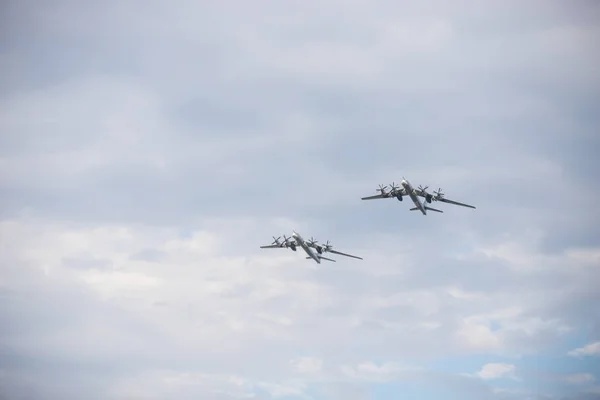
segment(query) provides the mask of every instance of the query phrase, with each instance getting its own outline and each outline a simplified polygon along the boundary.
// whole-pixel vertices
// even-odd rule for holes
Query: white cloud
[[[382,382],[393,381],[398,379],[408,372],[413,372],[418,370],[418,368],[403,365],[396,363],[390,362],[379,365],[372,362],[365,362],[354,366],[346,365],[342,365],[341,368],[342,373],[348,377],[355,380],[375,382]]]
[[[459,337],[463,339],[465,343],[470,349],[488,351],[494,351],[500,349],[502,342],[500,337],[495,333],[494,333],[490,327],[484,324],[468,321],[464,325],[458,332]]]
[[[481,370],[476,375],[485,380],[498,379],[508,377],[510,378],[513,377],[516,369],[515,365],[511,364],[503,363],[490,363],[483,366]]]
[[[591,356],[600,355],[600,342],[596,342],[588,344],[586,346],[579,348],[573,350],[568,353],[568,355],[576,357],[587,356]]]
[[[339,280],[338,269],[327,268],[307,269],[302,257],[295,253],[251,251],[246,257],[227,256],[228,244],[252,235],[255,225],[244,222],[205,223],[206,227],[220,226],[218,233],[209,231],[178,233],[176,229],[165,227],[107,226],[90,229],[71,224],[26,220],[15,220],[2,223],[0,231],[5,241],[4,259],[21,268],[5,268],[4,287],[25,288],[25,278],[41,282],[36,299],[53,299],[42,280],[64,285],[63,296],[82,296],[76,292],[83,288],[87,300],[72,305],[73,310],[62,309],[71,328],[46,330],[43,338],[33,331],[5,338],[5,343],[28,354],[35,353],[57,358],[59,349],[63,357],[78,357],[137,365],[147,356],[159,365],[166,363],[190,364],[204,373],[216,371],[242,376],[256,388],[260,382],[274,394],[304,390],[300,383],[290,383],[284,372],[286,363],[305,376],[312,375],[308,382],[343,381],[335,372],[336,365],[343,365],[339,371],[348,378],[371,383],[406,379],[414,369],[392,362],[382,364],[358,363],[346,354],[348,339],[354,335],[374,354],[400,359],[408,355],[420,357],[454,351],[481,352],[520,352],[526,349],[512,335],[517,334],[534,339],[548,332],[561,332],[561,324],[549,319],[526,316],[522,301],[515,298],[511,308],[504,297],[493,293],[479,295],[476,302],[469,301],[468,291],[447,285],[416,290],[401,285],[387,288],[384,282],[390,278],[371,274],[370,267],[347,271],[343,281]],[[5,320],[17,327],[34,315],[35,300],[22,298],[19,306],[20,316]],[[299,343],[327,357],[317,359],[298,356]],[[254,374],[243,374],[252,357],[260,359]],[[43,307],[35,312],[44,319],[53,318],[55,311]],[[204,353],[202,366],[196,365],[193,354]],[[113,319],[111,307],[130,320]],[[269,365],[279,365],[280,373],[268,375]],[[38,269],[41,262],[50,268],[48,276]],[[237,367],[225,367],[223,360],[236,360]],[[411,275],[398,275],[393,282],[400,283]],[[366,286],[377,282],[381,290],[373,291]],[[266,357],[260,353],[271,353],[270,347],[280,350]],[[230,394],[228,387],[212,389]],[[491,373],[484,368],[480,374]],[[143,253],[152,248],[155,253]]]
[[[485,297],[486,296],[482,293],[478,293],[468,292],[456,287],[452,287],[448,289],[448,294],[455,298],[466,300],[471,300],[484,299]]]
[[[598,242],[596,170],[597,118],[593,111],[598,88],[595,8],[551,2],[486,4],[438,1],[428,4],[331,0],[317,7],[260,0],[227,8],[220,2],[124,3],[110,0],[89,7],[66,1],[31,7],[16,2],[4,8],[0,117],[0,343],[1,390],[12,395],[68,399],[94,394],[99,398],[270,398],[276,396],[368,399],[372,384],[390,382],[450,388],[461,399],[507,396],[482,380],[404,367],[458,358],[455,368],[470,356],[537,356],[587,327],[600,332],[591,304],[598,303]],[[380,183],[397,182],[404,175],[414,183],[444,188],[448,197],[476,204],[477,211],[443,205],[444,214],[423,216],[409,211],[407,201],[359,201]],[[365,258],[318,265],[305,261],[300,252],[257,248],[292,228]],[[574,356],[595,353],[592,347],[573,350]],[[523,394],[532,383],[524,378]]]
[[[525,316],[524,310],[516,306],[478,315],[472,315],[463,319],[461,328],[456,332],[466,346],[477,351],[490,351],[500,353],[511,353],[514,344],[510,343],[517,337],[524,341],[529,341],[529,338],[542,336],[549,333],[554,336],[559,337],[569,332],[571,328],[558,319],[544,319],[540,317]],[[527,350],[519,348],[519,352],[527,352]]]
[[[316,373],[321,371],[323,366],[323,362],[321,359],[312,357],[300,357],[290,361],[290,364],[295,371],[299,373],[305,374],[309,374]]]

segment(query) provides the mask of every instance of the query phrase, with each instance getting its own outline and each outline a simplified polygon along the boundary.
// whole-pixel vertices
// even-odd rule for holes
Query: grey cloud
[[[314,143],[317,154],[324,156],[324,165],[338,171],[342,168],[352,168],[355,177],[360,175],[361,165],[371,165],[379,159],[390,160],[397,158],[402,165],[414,164],[422,159],[418,152],[401,150],[405,148],[428,148],[426,159],[444,163],[467,163],[470,157],[481,158],[481,153],[486,154],[498,148],[497,139],[488,144],[489,136],[472,133],[475,129],[467,127],[466,122],[454,128],[447,123],[454,123],[448,119],[452,116],[459,119],[462,114],[450,109],[455,104],[460,104],[455,97],[453,101],[444,100],[444,107],[433,106],[432,100],[436,101],[439,95],[435,89],[438,85],[434,85],[433,96],[429,95],[422,99],[415,99],[416,93],[410,93],[403,99],[390,93],[392,89],[380,88],[387,96],[376,93],[352,97],[352,102],[347,102],[347,95],[339,92],[344,88],[317,87],[307,96],[300,97],[302,103],[289,104],[288,108],[301,106],[313,113],[318,111],[313,108],[330,109],[334,116],[337,108],[343,113],[335,120],[347,119],[347,124],[353,124],[349,127],[342,125],[337,129],[344,139],[345,145],[339,140],[328,139],[329,135],[324,131],[321,138],[315,138]],[[233,176],[232,183],[235,190],[222,190],[212,197],[210,191],[181,193],[177,198],[163,197],[166,193],[173,193],[172,187],[180,190],[185,186],[177,183],[177,176],[185,176],[184,182],[196,182],[197,187],[207,186],[206,169],[192,164],[183,163],[178,165],[176,174],[167,174],[167,181],[157,179],[158,172],[147,173],[145,180],[143,171],[128,176],[119,171],[106,169],[103,176],[92,177],[97,186],[102,187],[104,192],[111,193],[108,203],[113,211],[127,209],[132,215],[136,215],[140,208],[131,206],[140,202],[139,198],[153,199],[153,207],[163,207],[163,213],[150,213],[158,218],[162,214],[166,219],[173,218],[183,219],[175,210],[189,210],[193,204],[214,205],[222,205],[225,200],[234,197],[237,191],[244,191],[245,207],[263,198],[274,198],[280,193],[268,188],[275,185],[285,192],[292,190],[293,183],[301,178],[292,176],[295,169],[294,163],[300,164],[300,160],[307,156],[307,152],[288,151],[284,149],[279,161],[273,153],[269,159],[278,165],[275,169],[271,166],[262,167],[258,157],[252,157],[244,163],[230,159],[240,168],[257,169],[257,176],[262,176],[264,183],[260,186],[246,187],[240,179],[242,175]],[[245,113],[258,117],[264,114],[267,105],[285,104],[286,94],[272,98],[266,103],[261,103],[261,99],[244,92],[233,96],[236,102],[243,101],[246,106],[255,107]],[[452,140],[457,140],[465,134],[472,143],[471,150],[477,145],[477,150],[448,151],[447,145],[451,145],[452,141],[436,136],[437,140],[429,141],[430,136],[438,130],[433,123],[444,124],[444,132],[452,133]],[[78,203],[86,205],[80,210],[81,216],[89,214],[88,210],[92,208],[96,209],[100,217],[111,216],[87,196]],[[422,138],[409,135],[399,135],[398,148],[388,145],[393,134],[399,131],[422,134]],[[229,100],[221,106],[226,108],[230,122],[238,119],[235,114],[236,105]],[[514,103],[515,96],[504,90],[505,98],[491,97],[496,100],[508,106]],[[134,188],[142,190],[144,181],[149,182],[144,191],[147,195],[140,193],[136,196],[116,194],[126,190],[133,193]],[[506,147],[506,155],[514,153],[514,142],[510,140],[501,141]],[[216,183],[228,177],[214,168],[211,173]],[[104,186],[103,181],[115,181],[122,178],[124,184],[116,187],[112,185]],[[469,110],[480,99],[476,98],[462,105],[463,109]],[[236,202],[232,201],[227,207],[229,212],[240,212]],[[226,122],[221,119],[219,135],[227,131]],[[214,123],[203,118],[201,122],[204,127],[213,127]],[[323,196],[320,191],[307,192],[307,197]],[[275,210],[285,211],[284,200],[272,207],[282,207]],[[349,109],[339,108],[342,100],[353,107]],[[114,218],[126,218],[126,213],[115,212]],[[447,76],[437,74],[434,80],[448,80]],[[329,96],[331,107],[320,103]],[[257,86],[255,94],[269,92]],[[413,61],[409,59],[401,62],[406,63],[426,62],[425,60]],[[188,107],[197,102],[191,94],[191,103],[182,107]],[[361,148],[359,153],[351,149],[350,145]],[[360,110],[377,113],[371,117]],[[406,104],[408,109],[398,108],[397,104]],[[65,201],[59,196],[56,200],[57,205]],[[286,83],[294,82],[292,76],[287,77]],[[202,107],[198,114],[206,113],[206,108]],[[379,182],[375,175],[371,174],[373,182]],[[207,81],[199,75],[194,80]],[[423,75],[418,75],[411,78],[411,82]],[[220,102],[212,96],[211,103]],[[306,87],[308,82],[302,82],[299,86]],[[262,25],[256,25],[255,29],[260,30]],[[372,133],[364,140],[366,132]],[[143,218],[148,213],[144,213],[137,218]],[[275,134],[271,140],[279,140]],[[331,178],[340,180],[334,174]],[[194,121],[187,121],[188,126]],[[378,155],[373,158],[368,154]],[[283,27],[275,25],[279,30]],[[479,73],[484,75],[485,69]],[[201,94],[207,90],[199,90]],[[428,118],[436,114],[436,118]],[[177,119],[173,123],[182,122]],[[300,165],[308,165],[305,161]],[[65,213],[61,209],[55,211]],[[487,202],[494,199],[486,198]],[[469,80],[475,79],[470,75]],[[436,141],[441,145],[435,146]],[[517,165],[515,171],[521,166]],[[430,76],[425,80],[431,80]],[[208,132],[214,132],[213,128]],[[198,179],[201,175],[204,179]],[[95,199],[99,196],[94,194]],[[508,134],[509,138],[514,136]]]
[[[136,254],[132,255],[132,259],[146,261],[155,262],[159,261],[164,257],[165,253],[162,251],[154,249],[146,249]]]
[[[139,244],[105,250],[62,253],[46,278],[43,274],[53,243],[36,229],[24,233],[11,226],[3,232],[2,343],[11,346],[4,368],[17,375],[10,386],[17,394],[30,378],[62,399],[80,394],[75,386],[51,386],[81,368],[81,387],[112,387],[124,377],[161,367],[179,372],[202,370],[284,380],[287,374],[279,369],[303,347],[337,363],[382,357],[423,359],[449,353],[495,352],[489,349],[475,350],[456,338],[466,318],[518,306],[524,312],[493,333],[502,339],[505,352],[541,351],[562,340],[555,322],[583,329],[599,317],[591,307],[596,270],[584,268],[566,255],[570,249],[598,247],[595,176],[596,118],[592,112],[600,85],[593,71],[597,5],[553,2],[486,4],[436,2],[421,4],[334,2],[318,8],[269,2],[237,4],[233,13],[217,2],[137,5],[107,2],[89,7],[70,2],[32,7],[14,2],[3,7],[2,63],[0,121],[2,219],[40,219],[56,234],[62,231],[57,219],[91,227],[114,223],[137,228],[135,236],[163,225],[160,239],[141,238]],[[408,211],[408,201],[361,202],[359,198],[405,175],[414,183],[444,188],[448,197],[476,204],[477,211],[444,206],[445,214],[424,216]],[[292,229],[365,257],[364,263],[346,259],[310,270],[299,254],[284,250],[260,251],[257,247]],[[157,248],[166,241],[198,229],[218,234],[223,242],[209,256]],[[166,282],[147,292],[111,287],[142,276]],[[470,380],[439,378],[481,398],[491,394],[488,387]],[[505,259],[479,252],[509,242],[521,244]],[[49,243],[24,246],[12,241],[22,236],[41,237]],[[515,272],[518,256],[541,268],[532,272]],[[448,295],[449,286],[480,295],[473,300]],[[55,371],[32,368],[41,361],[60,361]],[[323,387],[323,395],[335,398],[348,387]],[[99,396],[126,397],[126,388]],[[180,396],[206,389],[188,388]],[[134,275],[110,278],[112,272]],[[90,243],[107,240],[90,235]]]
[[[70,258],[71,257],[63,259],[63,264],[70,268],[83,268],[85,269],[94,268],[98,269],[111,268],[112,264],[111,260],[105,259],[98,259]]]

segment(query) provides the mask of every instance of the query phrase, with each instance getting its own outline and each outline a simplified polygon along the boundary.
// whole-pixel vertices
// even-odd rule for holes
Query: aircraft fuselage
[[[309,256],[319,264],[321,263],[319,256],[314,252],[312,248],[308,247],[308,246],[302,237],[298,233],[294,231],[292,234],[292,236],[296,241]]]
[[[423,215],[426,215],[426,210],[424,206],[419,197],[419,196],[416,195],[412,186],[407,180],[403,179],[401,182],[401,184],[406,192],[417,208],[421,211]]]

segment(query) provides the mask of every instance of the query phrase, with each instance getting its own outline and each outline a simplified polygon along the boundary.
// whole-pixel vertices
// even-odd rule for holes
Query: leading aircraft
[[[326,244],[318,244],[316,240],[311,237],[311,239],[307,241],[301,235],[294,231],[293,231],[291,239],[283,235],[284,239],[283,243],[278,240],[282,237],[277,238],[273,237],[274,241],[271,245],[260,246],[260,248],[291,248],[294,252],[299,246],[306,252],[308,256],[306,259],[312,259],[319,264],[324,260],[336,262],[336,260],[324,257],[322,254],[328,252],[362,260],[362,258],[357,256],[352,255],[333,250],[328,240]]]
[[[440,189],[437,191],[433,191],[432,194],[427,192],[428,186],[423,187],[419,184],[418,188],[413,188],[409,181],[403,177],[401,182],[401,186],[397,186],[392,182],[390,192],[384,191],[388,186],[379,185],[379,189],[377,189],[381,194],[371,196],[363,197],[362,200],[368,200],[386,198],[396,198],[400,201],[402,201],[404,196],[408,196],[415,205],[415,207],[410,209],[412,211],[419,210],[424,215],[426,215],[428,210],[443,213],[443,211],[427,206],[434,201],[438,201],[461,206],[475,209],[476,207],[471,205],[447,199]],[[418,197],[423,197],[425,201],[424,202]]]

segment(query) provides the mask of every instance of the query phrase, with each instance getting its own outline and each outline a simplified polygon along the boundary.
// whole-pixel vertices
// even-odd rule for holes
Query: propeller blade
[[[378,191],[379,191],[383,194],[385,194],[385,189],[387,188],[387,184],[386,186],[380,184],[379,187],[380,188],[375,190]]]

